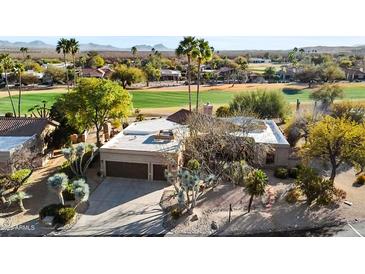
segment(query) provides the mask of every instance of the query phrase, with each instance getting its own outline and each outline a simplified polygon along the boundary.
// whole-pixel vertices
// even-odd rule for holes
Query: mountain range
[[[25,47],[29,49],[54,49],[55,45],[48,44],[43,42],[44,41],[37,40],[29,42],[11,42],[4,40],[0,40],[0,49],[18,49],[22,47]],[[92,43],[88,43],[86,44],[80,44],[80,51],[130,51],[132,48],[120,48],[110,45],[103,45]],[[172,51],[173,49],[168,48],[162,44],[150,45],[142,44],[140,45],[135,45],[138,51],[151,51],[153,48],[158,51]]]

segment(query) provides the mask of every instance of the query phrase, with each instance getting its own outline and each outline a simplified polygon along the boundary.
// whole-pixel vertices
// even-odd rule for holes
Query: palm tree
[[[138,51],[136,46],[133,46],[131,49],[132,54],[135,59],[135,57]]]
[[[18,104],[18,117],[20,117],[21,113],[21,105],[22,87],[22,74],[25,70],[24,65],[21,63],[16,62],[14,66],[13,71],[18,77],[19,83],[19,87]]]
[[[253,199],[256,196],[261,196],[265,193],[265,189],[268,183],[268,178],[266,174],[262,170],[256,169],[249,173],[245,181],[245,191],[250,195],[251,195],[249,202],[248,208],[248,212],[250,212]]]
[[[192,53],[197,43],[195,37],[191,36],[187,36],[181,41],[180,42],[178,47],[175,52],[177,56],[186,56],[187,58],[188,66],[187,70],[188,78],[188,83],[189,103],[189,109],[191,112],[191,106],[192,102],[191,95],[191,69]]]
[[[64,205],[64,200],[62,192],[65,190],[68,184],[68,180],[69,182],[67,175],[64,173],[58,173],[48,178],[47,183],[48,187],[58,195],[59,200],[62,205]]]
[[[28,48],[24,47],[22,47],[21,46],[20,51],[23,55],[23,58],[25,61],[26,55],[28,52]]]
[[[63,58],[65,66],[66,72],[66,77],[68,92],[69,90],[69,80],[67,68],[66,56],[69,52],[70,54],[70,44],[68,40],[64,38],[61,38],[58,42],[56,48],[56,52],[60,54],[61,53],[63,54]]]
[[[9,197],[7,201],[9,204],[9,205],[14,202],[17,202],[19,207],[22,212],[24,212],[26,211],[23,204],[23,200],[29,198],[33,197],[22,191],[18,192],[17,192]]]
[[[196,59],[197,61],[198,72],[197,77],[197,84],[196,105],[196,112],[198,112],[199,100],[200,83],[201,73],[201,64],[202,64],[212,59],[213,53],[212,49],[209,45],[208,41],[205,41],[204,39],[201,39],[197,40],[197,46],[193,49],[192,54],[193,59]]]
[[[73,62],[74,76],[74,85],[76,85],[76,58],[75,60],[76,55],[79,51],[79,43],[75,38],[71,38],[68,42],[69,50],[71,54]]]
[[[0,65],[3,71],[5,78],[5,82],[7,89],[8,95],[12,106],[14,117],[16,117],[16,111],[12,97],[10,91],[8,81],[8,72],[12,70],[14,65],[14,63],[11,57],[7,54],[5,55],[1,55],[0,58]]]

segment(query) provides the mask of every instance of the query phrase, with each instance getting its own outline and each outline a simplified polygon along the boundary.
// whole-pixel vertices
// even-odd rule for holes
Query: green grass
[[[180,107],[187,106],[188,100],[188,93],[185,91],[147,91],[131,91],[133,98],[133,106],[136,108],[153,108]],[[240,93],[236,91],[222,91],[214,90],[212,91],[202,91],[200,94],[200,102],[203,103],[209,102],[213,104],[228,104],[236,94]],[[50,107],[59,95],[60,97],[60,93],[49,92],[51,93],[42,93],[26,94],[22,96],[22,113],[26,113],[29,108],[36,104],[40,104],[41,100],[46,100]],[[344,87],[345,97],[344,99],[357,100],[365,100],[365,87]],[[302,102],[310,101],[309,97],[310,93],[310,89],[305,89],[293,94],[284,94],[284,95],[290,103],[295,103],[297,98]],[[0,98],[0,115],[4,115],[4,113],[12,111],[10,101],[8,97]],[[195,103],[196,93],[192,92],[193,103],[194,101]],[[17,105],[17,96],[12,96],[16,105]]]

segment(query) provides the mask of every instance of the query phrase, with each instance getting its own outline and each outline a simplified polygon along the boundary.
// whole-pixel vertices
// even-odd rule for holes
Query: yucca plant
[[[10,196],[7,201],[9,205],[15,202],[19,204],[18,205],[21,211],[24,212],[26,211],[23,204],[23,200],[29,198],[33,197],[25,192],[21,191]]]
[[[62,193],[66,188],[68,184],[69,179],[65,173],[58,173],[48,178],[47,183],[48,187],[58,195],[59,200],[62,205],[64,205],[64,199]]]
[[[88,200],[90,192],[89,186],[84,179],[78,179],[80,180],[75,180],[73,183],[73,190],[75,197],[76,207],[80,202],[84,202]]]

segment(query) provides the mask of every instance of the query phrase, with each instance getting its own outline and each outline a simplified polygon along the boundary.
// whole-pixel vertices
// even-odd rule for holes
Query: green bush
[[[228,106],[219,106],[221,107],[217,108],[216,112],[216,116],[219,117],[229,117],[231,114],[230,110]]]
[[[356,180],[355,183],[359,185],[364,185],[365,183],[365,175],[363,174],[361,175],[359,175]]]
[[[176,220],[181,216],[181,210],[177,208],[175,208],[171,210],[171,214],[170,212],[172,218]]]
[[[68,161],[64,161],[66,162],[63,162],[59,170],[60,173],[64,173],[70,178],[74,176],[73,172],[72,171],[70,166],[70,162]]]
[[[296,167],[292,168],[291,167],[288,171],[288,174],[290,178],[297,179],[299,174],[299,169]]]
[[[76,211],[74,208],[70,207],[64,207],[60,209],[59,209],[54,217],[54,223],[56,224],[65,225],[69,223],[74,217],[76,215]]]
[[[63,206],[62,204],[51,204],[47,206],[46,206],[40,210],[39,215],[40,219],[42,219],[47,216],[55,216],[60,209],[64,207]]]
[[[274,172],[274,176],[281,179],[285,179],[288,178],[289,172],[288,174],[288,169],[283,167],[279,167],[277,168],[276,168]]]
[[[66,188],[62,193],[63,197],[65,201],[74,201],[75,199],[74,191],[73,190],[73,186],[72,182],[68,182],[68,184]]]
[[[200,165],[199,161],[195,159],[190,159],[192,160],[189,160],[187,164],[187,168],[193,171],[196,171],[200,169]]]
[[[301,195],[301,191],[297,188],[294,188],[290,190],[289,191],[285,197],[285,199],[287,202],[292,204],[297,202],[299,199]]]

